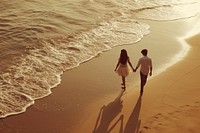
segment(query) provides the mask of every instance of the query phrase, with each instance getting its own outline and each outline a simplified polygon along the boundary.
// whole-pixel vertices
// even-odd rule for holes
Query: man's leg
[[[140,94],[142,95],[143,94],[143,90],[147,80],[147,75],[145,75],[141,72],[140,71],[141,84]]]

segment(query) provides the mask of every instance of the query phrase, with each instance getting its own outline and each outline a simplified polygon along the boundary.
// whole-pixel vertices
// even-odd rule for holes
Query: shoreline
[[[84,129],[81,125],[84,120],[85,122],[88,118],[95,119],[87,114],[90,113],[95,113],[91,115],[94,116],[98,111],[104,103],[106,105],[108,101],[112,101],[120,92],[120,82],[121,78],[115,73],[114,74],[114,69],[119,55],[119,51],[123,48],[126,48],[131,59],[133,66],[135,66],[137,60],[140,56],[140,50],[144,47],[148,48],[150,57],[154,60],[160,60],[160,64],[156,62],[153,70],[157,70],[162,67],[162,65],[167,63],[169,58],[170,60],[173,56],[173,54],[167,54],[170,53],[176,53],[176,50],[180,48],[180,46],[178,46],[171,51],[171,46],[165,46],[169,43],[179,43],[176,39],[167,40],[171,36],[175,37],[183,35],[183,31],[190,28],[181,29],[171,35],[166,35],[172,31],[173,31],[173,27],[177,27],[179,25],[178,22],[186,21],[188,20],[178,20],[180,21],[168,22],[159,22],[147,21],[152,23],[154,31],[149,35],[144,37],[140,42],[132,45],[125,45],[116,47],[111,50],[107,51],[93,59],[88,62],[84,63],[77,68],[67,71],[62,75],[62,79],[61,84],[52,90],[52,94],[45,98],[44,99],[36,100],[35,104],[28,108],[26,112],[21,114],[8,117],[1,120],[0,124],[4,126],[0,131],[15,131],[13,132],[21,131],[22,133],[28,131],[40,133],[45,131],[48,132],[70,132],[77,128]],[[130,73],[129,77],[127,77],[127,90],[124,95],[123,98],[128,100],[122,104],[128,103],[125,105],[133,105],[133,108],[135,102],[131,103],[132,94],[137,95],[133,93],[138,91],[138,73]],[[158,40],[162,36],[164,36],[166,40],[162,43],[161,47],[160,44],[163,40],[161,39],[157,44],[153,44],[153,40]],[[158,56],[163,45],[167,48],[161,52],[163,56]],[[163,27],[163,24],[167,26],[173,26],[168,31],[166,27]],[[90,124],[87,130],[91,130],[89,127],[94,126],[94,120],[92,124]],[[167,31],[162,31],[161,35],[157,30],[164,29]],[[160,78],[160,74],[152,79],[154,80]],[[133,100],[137,101],[136,96]],[[135,89],[131,89],[136,85]],[[90,108],[90,105],[94,107],[94,108]],[[29,121],[29,124],[24,122]],[[166,54],[170,56],[165,57]],[[164,71],[162,74],[168,72]],[[53,120],[47,122],[49,119]],[[175,66],[173,64],[172,68]],[[171,69],[171,67],[166,70]],[[97,107],[95,109],[94,105]],[[185,58],[181,61],[185,60]]]
[[[132,84],[128,87],[127,87],[129,91],[127,93],[127,91],[123,93],[119,91],[118,94],[117,94],[110,96],[110,99],[102,100],[93,104],[92,104],[90,108],[94,110],[90,111],[91,113],[95,113],[90,115],[90,117],[87,116],[87,112],[84,117],[77,127],[80,129],[76,129],[72,132],[76,133],[81,130],[82,131],[88,131],[94,133],[98,133],[98,129],[95,131],[94,129],[97,128],[97,124],[101,124],[100,119],[104,119],[103,118],[99,118],[101,113],[102,116],[103,114],[102,108],[104,108],[104,106],[110,106],[111,103],[117,104],[113,106],[122,106],[122,105],[116,102],[116,99],[120,98],[120,101],[125,103],[123,104],[126,105],[126,108],[119,111],[121,114],[124,114],[120,111],[128,113],[129,112],[128,116],[129,115],[135,115],[134,116],[139,118],[139,113],[141,109],[142,99],[139,95],[139,85],[138,85],[131,83]],[[176,38],[178,42],[180,42],[183,47],[184,50],[178,54],[177,55],[175,60],[168,64],[168,67],[152,77],[151,80],[156,81],[164,73],[167,73],[169,68],[170,69],[176,66],[179,66],[179,63],[184,62],[186,57],[190,54],[192,46],[191,45],[187,40],[193,37],[198,35],[197,33],[199,33],[199,37],[200,37],[200,29],[199,32],[190,32],[190,34],[186,34],[178,37]],[[143,132],[148,133],[150,132],[148,131],[143,131],[151,128],[149,127],[148,127],[141,123],[141,119],[136,122],[135,119],[137,118],[132,118],[133,122],[130,123],[133,124],[139,125],[139,127],[134,127],[136,126],[132,125],[133,127],[132,130],[128,131],[128,129],[124,128],[124,133],[127,133],[132,132],[133,128],[135,132],[139,132],[139,128],[142,124],[143,127],[144,128],[140,131],[143,133]],[[123,127],[119,127],[120,123],[119,120],[124,119],[124,115],[120,115],[118,113],[118,119],[115,118],[110,124],[115,126],[116,129],[113,129],[113,133],[121,131]],[[133,114],[130,113],[130,109],[126,109],[132,105],[136,107],[134,109],[132,113]],[[109,113],[113,114],[110,112],[105,116],[109,118]],[[137,91],[136,89],[132,90],[130,89],[132,88],[137,88]],[[195,130],[194,128],[194,131],[200,131],[199,129]],[[155,133],[155,131],[151,131],[150,133]],[[114,107],[114,110],[118,108],[119,107]],[[129,120],[124,120],[127,121],[127,125],[129,122]],[[145,118],[146,122],[147,121],[149,119]],[[145,87],[150,89],[152,87]],[[98,107],[99,111],[95,108]],[[199,15],[195,16],[199,18]],[[159,129],[157,132],[160,133]],[[117,123],[112,122],[114,121],[117,122]],[[92,127],[91,129],[92,126],[89,125],[93,125],[93,129]],[[161,125],[158,125],[158,129],[159,127]],[[149,81],[147,82],[151,82],[153,81]],[[174,126],[175,130],[177,130]],[[100,106],[103,105],[102,107]],[[153,116],[156,117],[158,116]]]
[[[188,52],[185,57],[180,60],[175,64],[164,71],[147,82],[146,88],[143,96],[140,98],[139,91],[139,85],[133,85],[128,87],[129,91],[123,93],[119,92],[112,97],[111,99],[94,104],[91,106],[93,115],[92,113],[89,118],[85,113],[84,119],[78,124],[79,129],[73,131],[76,133],[81,130],[82,131],[97,133],[107,130],[109,130],[113,133],[117,132],[124,133],[129,133],[134,131],[138,133],[158,133],[162,132],[166,133],[170,132],[174,133],[181,132],[187,133],[191,132],[198,133],[200,129],[198,126],[200,123],[198,112],[200,108],[200,100],[199,96],[200,92],[198,89],[198,77],[193,80],[192,77],[199,73],[198,68],[199,70],[200,66],[192,68],[188,67],[194,65],[196,60],[198,63],[198,55],[194,60],[194,55],[196,55],[200,49],[198,45],[198,41],[200,40],[200,29],[199,32],[181,37],[182,41],[187,44],[191,48]],[[173,96],[169,94],[169,87],[172,92],[171,86],[174,89]],[[113,113],[114,112],[118,109],[118,113],[115,117],[111,118]],[[189,92],[191,91],[189,87],[190,85],[193,87],[197,87],[195,91],[192,89],[193,92]],[[179,79],[179,83],[177,85],[173,82]],[[192,71],[194,75],[187,76]],[[183,64],[187,66],[185,68],[181,68]],[[132,88],[137,88],[137,90],[129,90]],[[188,76],[192,81],[187,81]],[[108,123],[107,127],[105,127],[104,123]],[[174,101],[177,96],[178,102]],[[187,61],[191,59],[192,57],[193,61]],[[182,74],[185,80],[182,80]],[[191,82],[195,82],[195,84],[191,84]],[[180,95],[179,89],[181,89],[181,93]],[[117,99],[121,102],[117,102],[116,98]],[[185,62],[190,64],[188,66]],[[177,73],[177,77],[172,75],[176,75]],[[179,86],[176,88],[173,86]],[[161,99],[161,102],[158,100]],[[188,83],[186,87],[185,85]]]

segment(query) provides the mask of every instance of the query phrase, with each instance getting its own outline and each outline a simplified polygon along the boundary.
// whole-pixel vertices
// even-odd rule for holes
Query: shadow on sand
[[[138,100],[130,116],[124,129],[124,133],[137,133],[139,132],[139,128],[141,123],[141,119],[140,121],[139,117],[141,106],[142,101],[142,97],[141,95],[138,99]]]
[[[124,91],[121,91],[117,98],[113,101],[108,104],[109,105],[104,105],[100,110],[95,126],[95,129],[94,127],[93,133],[108,133],[112,131],[117,124],[117,123],[121,121],[121,127],[119,132],[122,133],[123,133],[123,116],[121,115],[112,126],[110,125],[111,123],[117,116],[121,111],[123,106],[122,103],[123,101],[121,99],[122,96]]]
[[[92,133],[110,133],[115,127],[119,122],[120,124],[120,126],[119,133],[137,133],[139,132],[139,128],[141,123],[141,120],[139,120],[140,109],[141,109],[142,96],[139,97],[135,106],[126,124],[124,129],[123,130],[123,125],[124,115],[119,116],[119,117],[113,125],[111,125],[111,123],[120,113],[123,107],[121,98],[123,94],[124,91],[121,91],[119,95],[115,100],[111,102],[107,105],[105,105],[101,108],[98,116],[96,121],[94,129]]]

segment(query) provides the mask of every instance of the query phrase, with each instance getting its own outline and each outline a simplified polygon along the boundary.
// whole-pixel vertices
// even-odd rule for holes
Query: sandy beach
[[[200,38],[200,34],[196,34],[192,36],[185,37],[185,42],[191,47],[187,55],[181,60],[177,63],[149,81],[145,88],[145,92],[142,98],[139,94],[139,86],[135,86],[133,85],[129,87],[128,92],[119,92],[117,96],[108,102],[105,102],[104,106],[97,111],[88,119],[86,123],[83,121],[82,131],[97,133],[106,132],[110,132],[114,133],[118,132],[123,133],[179,133],[196,133],[200,132],[199,123],[200,125],[200,117],[198,113],[200,109],[200,100],[199,96],[200,92],[198,83],[199,79],[197,75],[200,73],[199,58],[199,47],[198,43]],[[133,90],[134,87],[138,90]],[[162,58],[166,58],[164,57],[161,55]],[[87,125],[94,125],[90,126]]]
[[[52,90],[52,94],[45,98],[37,101],[22,114],[10,116],[0,120],[0,132],[3,133],[108,133],[162,133],[200,133],[200,116],[198,113],[200,109],[200,87],[199,83],[200,65],[199,55],[200,47],[198,44],[200,40],[200,33],[184,39],[191,47],[185,58],[180,57],[184,55],[183,46],[178,39],[190,33],[192,26],[198,24],[200,16],[196,16],[185,20],[170,21],[166,22],[146,21],[151,26],[150,31],[151,33],[142,39],[139,43],[131,45],[125,45],[119,46],[101,54],[95,58],[82,64],[76,68],[65,72],[62,76],[62,81],[60,85]],[[142,55],[140,53],[141,49],[146,48],[149,50],[149,55],[153,60],[153,77],[151,77],[145,87],[144,93],[142,97],[139,96],[139,71],[135,73],[131,73],[127,78],[127,90],[124,92],[121,91],[121,79],[114,71],[121,48],[127,49],[129,55],[132,63],[135,66],[138,59]]]

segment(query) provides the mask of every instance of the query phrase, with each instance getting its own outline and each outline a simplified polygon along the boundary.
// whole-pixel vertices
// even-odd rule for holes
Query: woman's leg
[[[122,84],[124,85],[123,89],[125,90],[126,86],[125,81],[125,77],[122,76]]]

